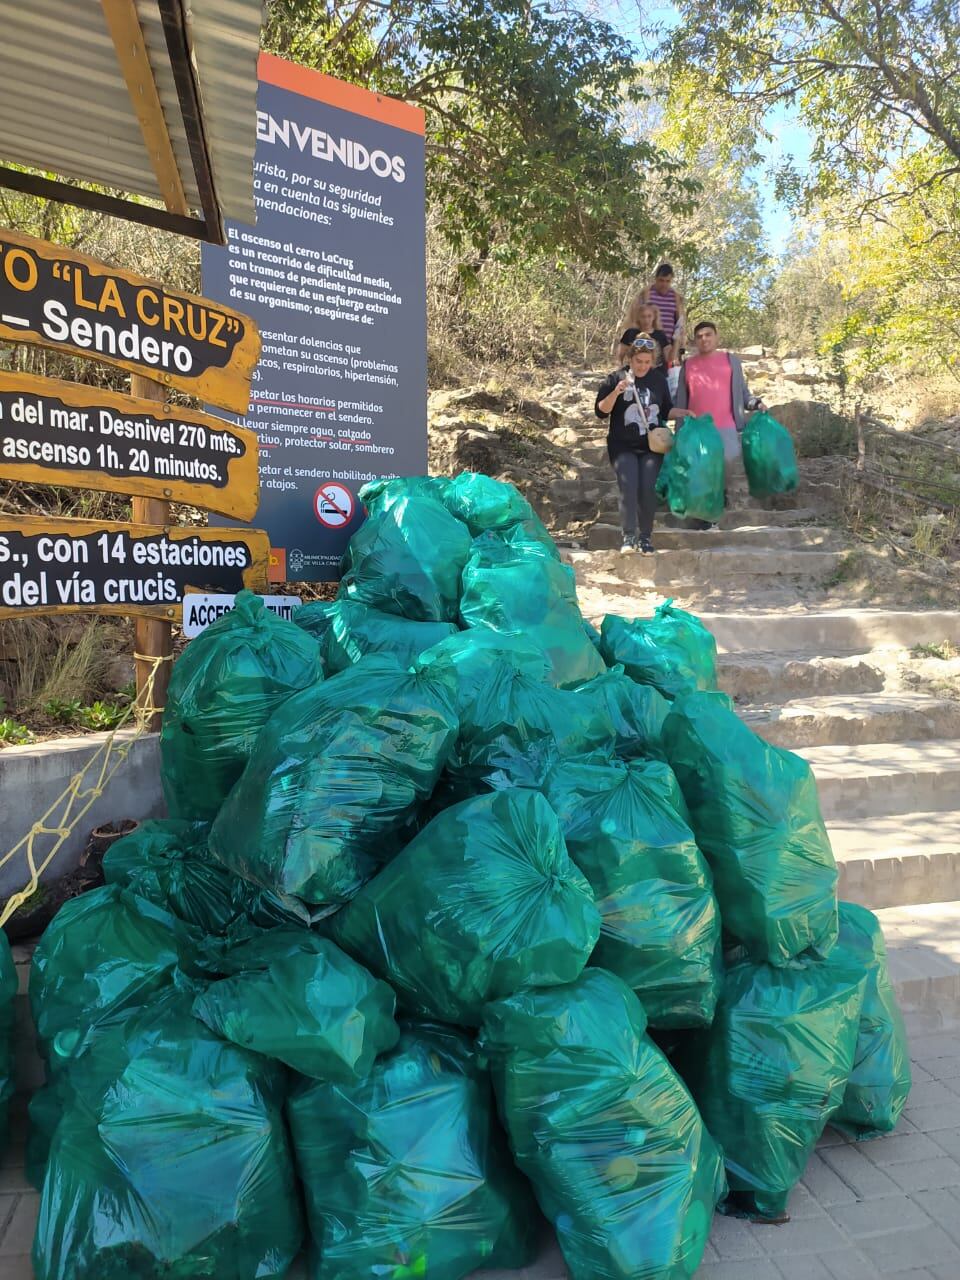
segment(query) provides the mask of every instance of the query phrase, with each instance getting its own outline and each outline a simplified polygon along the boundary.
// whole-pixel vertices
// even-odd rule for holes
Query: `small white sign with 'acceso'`
[[[208,626],[233,609],[236,595],[223,593],[211,594],[191,593],[183,597],[183,617],[182,630],[185,637],[189,639],[195,638]],[[268,610],[287,620],[291,619],[293,611],[301,606],[301,597],[285,595],[283,596],[261,596],[262,601]]]

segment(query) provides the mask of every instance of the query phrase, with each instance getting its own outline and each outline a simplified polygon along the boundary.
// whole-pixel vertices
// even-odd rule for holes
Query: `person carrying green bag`
[[[697,354],[689,358],[681,368],[674,407],[669,416],[680,421],[709,415],[720,434],[724,457],[723,500],[716,515],[700,517],[713,527],[742,473],[741,434],[745,428],[747,412],[767,409],[760,399],[751,395],[739,356],[718,348],[719,337],[716,324],[705,319],[695,326],[694,332]],[[684,422],[683,429],[678,430],[677,445],[684,431],[692,423]]]

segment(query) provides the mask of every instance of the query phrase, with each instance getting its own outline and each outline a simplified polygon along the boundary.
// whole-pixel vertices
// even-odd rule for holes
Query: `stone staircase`
[[[628,616],[647,615],[666,597],[696,612],[718,640],[720,686],[735,699],[739,713],[764,739],[797,752],[809,761],[818,782],[821,805],[840,870],[840,895],[878,911],[887,934],[893,972],[906,1010],[938,1023],[960,1018],[960,660],[950,664],[958,697],[925,688],[913,676],[915,645],[960,644],[960,611],[858,607],[843,597],[842,567],[850,546],[831,521],[829,495],[821,485],[802,484],[796,494],[761,503],[737,493],[715,532],[696,530],[661,512],[654,528],[655,557],[621,556],[616,486],[605,455],[603,427],[589,422],[570,446],[570,473],[550,487],[544,510],[576,573],[582,609],[596,624],[606,611]]]

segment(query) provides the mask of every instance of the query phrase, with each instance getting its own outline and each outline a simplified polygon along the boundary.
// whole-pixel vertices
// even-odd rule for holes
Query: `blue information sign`
[[[262,499],[255,523],[271,536],[273,580],[326,581],[336,579],[343,549],[365,515],[356,493],[368,479],[423,473],[427,462],[424,135],[420,110],[267,55],[260,56],[255,175],[256,227],[229,222],[227,247],[202,246],[202,292],[255,318],[262,338],[262,355],[253,376],[249,414],[238,421],[258,432]]]

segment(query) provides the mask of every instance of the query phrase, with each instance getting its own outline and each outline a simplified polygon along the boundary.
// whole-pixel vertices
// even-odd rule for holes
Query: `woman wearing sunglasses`
[[[647,333],[639,332],[632,342],[626,367],[609,375],[598,390],[595,406],[597,417],[609,420],[607,440],[608,455],[615,473],[620,494],[620,513],[623,538],[621,553],[653,554],[652,532],[656,502],[655,485],[664,454],[650,448],[649,429],[665,423],[673,405],[663,368],[653,367],[657,341]]]

